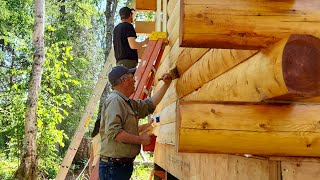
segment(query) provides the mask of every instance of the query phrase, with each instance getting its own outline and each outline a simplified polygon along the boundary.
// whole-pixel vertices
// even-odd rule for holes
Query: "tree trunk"
[[[37,123],[36,114],[38,103],[38,92],[40,88],[41,79],[42,73],[42,69],[44,61],[44,26],[45,4],[45,0],[35,0],[34,9],[35,16],[33,38],[33,43],[35,50],[33,58],[34,60],[33,64],[29,91],[27,101],[27,105],[25,123],[25,136],[21,163],[18,169],[16,174],[19,179],[29,180],[30,179],[37,179],[38,170],[37,163],[37,143],[36,139],[37,133]]]
[[[117,0],[107,0],[106,5],[106,9],[105,13],[106,23],[105,28],[106,34],[105,38],[106,42],[105,47],[105,61],[106,63],[109,54],[112,47],[112,38],[114,26],[114,19],[116,11],[117,5]],[[109,83],[107,82],[106,86],[101,96],[99,105],[99,109],[97,119],[98,120],[100,121],[101,110],[104,100],[110,92],[109,87]]]

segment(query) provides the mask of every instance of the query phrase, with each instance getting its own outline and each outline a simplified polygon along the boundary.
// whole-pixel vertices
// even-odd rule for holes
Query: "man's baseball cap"
[[[119,14],[121,18],[121,19],[125,19],[129,18],[129,16],[133,13],[131,12],[136,10],[135,9],[127,7],[122,7],[119,12]]]
[[[126,74],[130,74],[130,73],[134,74],[136,70],[136,68],[133,68],[129,69],[123,66],[117,66],[113,67],[111,71],[108,75],[109,82],[110,82],[112,86],[114,86],[116,81],[117,80],[122,76]]]

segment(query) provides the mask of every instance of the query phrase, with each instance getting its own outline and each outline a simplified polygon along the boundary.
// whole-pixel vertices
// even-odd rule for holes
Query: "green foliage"
[[[57,172],[63,156],[78,123],[104,61],[103,46],[103,37],[103,21],[101,21],[103,14],[97,11],[98,0],[63,1],[59,0],[46,1],[45,52],[45,61],[43,67],[41,90],[39,94],[37,114],[37,122],[38,130],[37,139],[40,176],[46,178],[54,178]],[[18,159],[20,158],[24,133],[24,124],[27,94],[29,85],[33,50],[32,45],[33,15],[33,0],[0,0],[0,119],[0,150],[3,152],[0,157],[2,163],[0,169],[0,179],[9,178],[19,165]]]
[[[12,180],[13,175],[18,167],[18,158],[6,158],[5,154],[1,153],[0,154],[0,162],[1,160],[0,167],[0,179],[5,180]]]
[[[135,165],[134,168],[134,170],[131,177],[131,180],[138,180],[149,179],[151,171],[152,171],[153,167],[151,166],[139,165]]]
[[[136,20],[139,21],[155,21],[155,12],[149,11],[140,11],[142,12],[138,12],[136,15]]]

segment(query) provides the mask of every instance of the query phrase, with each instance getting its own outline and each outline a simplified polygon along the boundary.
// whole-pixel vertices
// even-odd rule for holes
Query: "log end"
[[[283,53],[283,59],[282,64],[284,80],[288,89],[290,95],[298,95],[302,98],[320,96],[320,39],[310,35],[291,35],[288,40],[285,46]]]

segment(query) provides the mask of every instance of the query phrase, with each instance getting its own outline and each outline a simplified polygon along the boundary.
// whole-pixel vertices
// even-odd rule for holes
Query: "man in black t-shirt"
[[[115,56],[117,64],[118,65],[122,65],[128,68],[134,68],[137,66],[138,60],[138,56],[137,49],[141,49],[146,43],[147,45],[148,39],[145,40],[141,42],[137,42],[136,39],[137,37],[136,32],[132,24],[133,20],[133,11],[135,11],[136,10],[126,7],[122,7],[119,12],[122,22],[119,24],[114,28],[113,37],[113,41]]]

